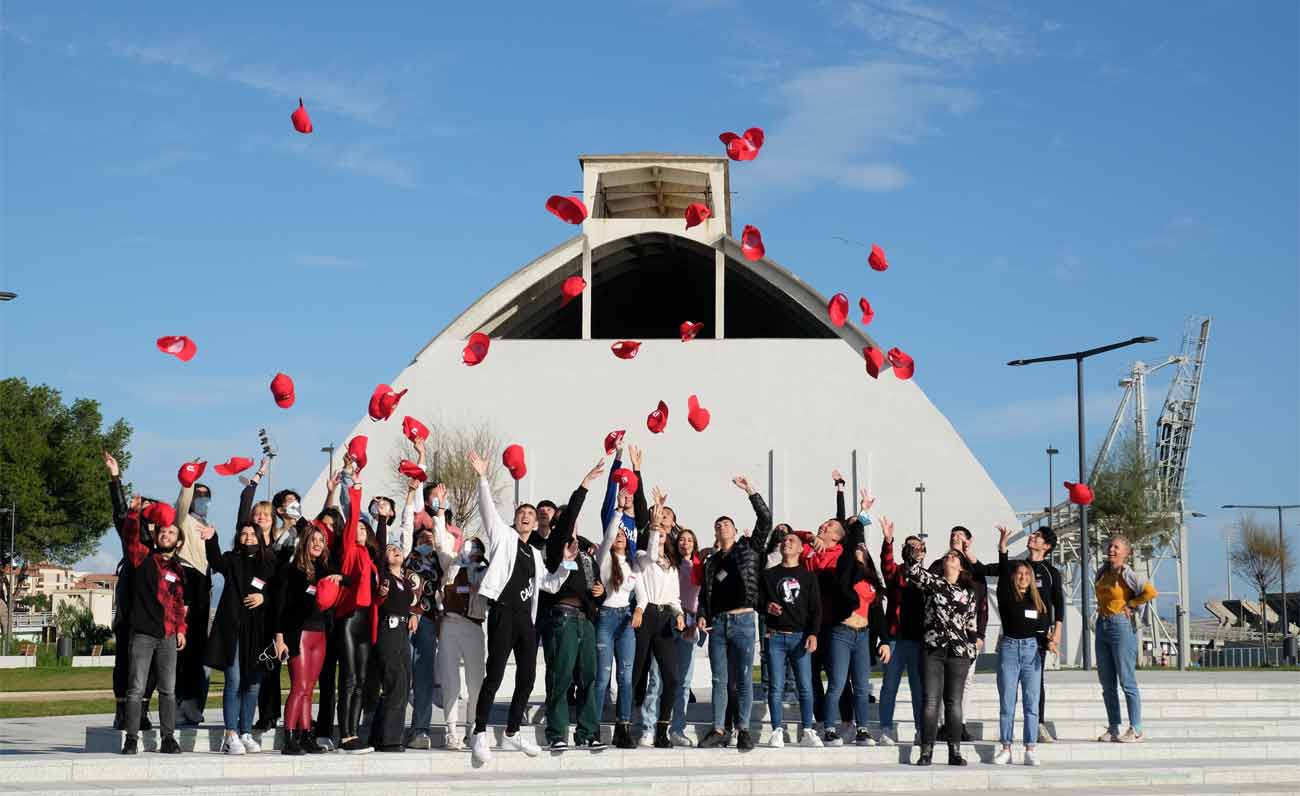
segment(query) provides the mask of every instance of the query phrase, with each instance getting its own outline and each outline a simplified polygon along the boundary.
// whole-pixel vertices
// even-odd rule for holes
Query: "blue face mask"
[[[211,498],[208,496],[198,496],[193,499],[191,506],[191,513],[200,518],[206,520]]]
[[[431,545],[425,544],[421,544],[414,547],[414,552],[422,556],[427,556],[431,554],[433,549]]]

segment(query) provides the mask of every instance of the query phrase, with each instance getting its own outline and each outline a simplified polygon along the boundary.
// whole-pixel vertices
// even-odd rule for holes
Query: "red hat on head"
[[[291,118],[294,128],[300,133],[305,134],[309,134],[313,132],[313,127],[310,118],[301,98],[299,100],[299,107],[291,114]]]
[[[147,521],[152,522],[160,528],[170,526],[175,523],[175,510],[171,505],[159,502],[155,502],[150,504],[143,512],[143,516]]]
[[[621,429],[612,431],[605,436],[604,443],[604,447],[606,455],[613,453],[626,434],[626,430]]]
[[[679,330],[682,342],[687,342],[694,339],[702,330],[705,325],[701,322],[697,322],[683,321],[679,328]]]
[[[618,468],[611,473],[611,481],[618,484],[622,490],[630,494],[635,494],[639,485],[639,480],[636,474],[633,470],[626,468]]]
[[[347,455],[356,461],[358,474],[366,465],[368,460],[367,455],[368,437],[364,435],[358,435],[350,440],[347,445]]]
[[[157,339],[156,344],[158,350],[164,353],[173,355],[182,361],[187,362],[193,358],[197,350],[196,344],[187,336],[165,336]]]
[[[426,426],[414,418],[409,416],[405,416],[402,421],[403,433],[412,443],[418,445],[428,439],[430,432]]]
[[[512,444],[504,450],[502,459],[503,464],[515,480],[520,480],[526,475],[527,471],[525,460],[525,453],[523,447],[517,444]]]
[[[463,363],[471,366],[481,363],[486,357],[490,346],[490,338],[487,334],[480,332],[474,332],[470,336],[463,352]]]
[[[427,473],[417,464],[406,459],[402,459],[399,465],[399,473],[405,477],[423,482],[427,480]]]
[[[653,433],[661,433],[666,427],[668,421],[669,409],[667,405],[664,401],[660,400],[656,409],[649,414],[647,418],[647,427]]]
[[[879,349],[870,345],[864,348],[863,352],[865,360],[867,373],[873,378],[878,378],[881,370],[884,364],[884,353]]]
[[[214,471],[220,475],[225,476],[235,475],[248,469],[253,466],[253,460],[243,457],[233,456],[226,462],[214,466]]]
[[[842,327],[847,320],[849,307],[847,296],[842,293],[837,293],[832,297],[828,303],[828,312],[831,322],[837,327]]]
[[[868,260],[870,267],[877,271],[884,272],[888,267],[888,262],[884,250],[878,245],[873,243],[871,249]]]
[[[698,202],[689,204],[685,211],[686,230],[699,225],[712,216],[712,212],[707,205]]]
[[[761,258],[765,255],[765,248],[762,240],[760,231],[755,227],[751,225],[746,225],[742,231],[741,242],[742,253],[749,261],[755,261]]]
[[[1091,488],[1087,484],[1065,481],[1064,485],[1067,489],[1070,502],[1079,505],[1090,505],[1094,499],[1094,494]]]
[[[875,313],[868,300],[864,297],[859,300],[859,306],[862,312],[862,318],[861,323],[865,325],[869,324],[874,319]]]
[[[587,283],[583,277],[575,275],[567,278],[562,284],[562,291],[563,297],[561,306],[565,306],[573,299],[582,294],[586,287]]]
[[[751,161],[755,159],[764,142],[764,134],[762,128],[751,127],[741,137],[732,132],[724,132],[718,137],[726,146],[729,159],[739,161]]]
[[[280,408],[287,408],[292,407],[296,399],[295,390],[295,386],[291,378],[287,375],[281,372],[276,374],[270,385],[270,389],[273,395],[275,401]]]
[[[583,201],[577,197],[557,195],[553,195],[546,201],[546,209],[565,222],[576,225],[582,223],[589,213]]]
[[[188,489],[201,478],[207,466],[206,462],[201,461],[199,462],[187,462],[181,466],[178,472],[178,480],[183,487]]]
[[[638,353],[641,343],[637,341],[628,340],[624,340],[613,343],[611,349],[615,356],[621,359],[633,359]]]
[[[375,389],[370,399],[368,411],[372,420],[377,421],[389,419],[400,400],[408,391],[404,389],[400,393],[394,392],[388,384],[379,384]]]
[[[318,608],[322,611],[326,611],[332,608],[337,602],[340,596],[340,588],[339,583],[332,579],[321,579],[315,585],[316,593],[315,597]]]
[[[913,376],[915,369],[914,359],[897,347],[893,347],[887,352],[887,356],[896,377],[904,380],[909,379]]]
[[[708,410],[700,406],[697,396],[693,394],[688,397],[688,422],[697,432],[701,432],[705,430],[709,424],[710,420],[710,414]]]

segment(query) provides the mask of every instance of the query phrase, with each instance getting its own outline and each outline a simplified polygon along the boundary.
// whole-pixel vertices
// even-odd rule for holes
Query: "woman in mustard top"
[[[1132,547],[1126,536],[1118,535],[1110,539],[1105,564],[1098,570],[1094,583],[1097,606],[1095,645],[1098,676],[1102,687],[1109,728],[1098,740],[1105,742],[1142,742],[1141,698],[1136,679],[1137,643],[1133,620],[1135,610],[1157,596],[1154,586],[1140,577],[1127,563]],[[1119,730],[1121,715],[1117,687],[1123,687],[1130,725],[1129,729],[1121,736]]]

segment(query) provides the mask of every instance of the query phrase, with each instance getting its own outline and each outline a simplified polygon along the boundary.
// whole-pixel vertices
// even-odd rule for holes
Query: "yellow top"
[[[1123,613],[1125,607],[1136,608],[1154,599],[1158,594],[1152,582],[1140,580],[1133,568],[1125,566],[1119,571],[1106,567],[1100,572],[1095,582],[1095,593],[1099,618]]]

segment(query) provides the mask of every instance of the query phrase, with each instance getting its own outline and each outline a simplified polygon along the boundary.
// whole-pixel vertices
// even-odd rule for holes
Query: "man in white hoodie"
[[[491,746],[487,733],[487,721],[510,656],[514,656],[516,682],[509,710],[502,746],[534,757],[540,753],[539,746],[519,732],[527,702],[534,685],[538,641],[535,626],[541,581],[546,571],[541,551],[529,545],[527,541],[537,526],[537,511],[531,504],[521,504],[515,509],[513,526],[505,524],[499,514],[486,476],[488,464],[478,453],[470,452],[468,459],[479,477],[478,498],[483,538],[489,562],[478,593],[492,603],[487,618],[487,657],[485,674],[476,704],[472,751],[475,762],[484,763],[491,758]]]

